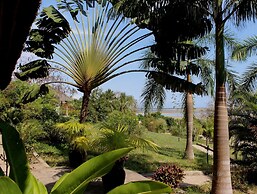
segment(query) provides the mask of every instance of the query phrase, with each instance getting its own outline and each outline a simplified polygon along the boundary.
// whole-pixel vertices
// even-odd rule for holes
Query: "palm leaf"
[[[164,88],[161,84],[159,84],[153,79],[147,79],[146,83],[145,83],[143,91],[141,95],[141,96],[143,99],[145,112],[148,113],[152,107],[152,105],[157,105],[157,109],[160,110],[161,110],[163,106],[165,101],[166,95]]]
[[[256,64],[252,64],[251,66],[247,68],[246,72],[242,74],[243,79],[241,81],[241,86],[239,86],[243,89],[242,90],[250,91],[254,90],[255,86],[256,88],[257,71],[257,66]]]
[[[12,180],[8,177],[0,177],[0,185],[1,191],[0,189],[0,194],[22,194],[22,193],[17,184]]]
[[[235,48],[232,54],[232,58],[236,60],[244,60],[248,57],[246,56],[252,56],[252,54],[255,54],[257,50],[257,36],[252,36],[254,37],[251,37],[247,39],[241,44],[236,47]]]
[[[240,24],[246,22],[244,21],[254,20],[256,18],[257,14],[257,2],[255,1],[242,0],[240,1],[236,1],[234,2],[232,1],[234,5],[232,9],[235,8],[236,8],[236,13],[231,16],[234,17],[235,22],[239,25]]]
[[[206,92],[203,85],[200,83],[196,85],[192,83],[186,81],[186,80],[170,75],[163,72],[152,72],[148,74],[148,78],[153,78],[157,83],[162,85],[165,89],[170,90],[174,92],[187,92],[194,93],[199,95],[203,95]]]
[[[124,156],[134,148],[122,148],[124,149],[115,150],[101,155],[93,158],[84,163],[63,178],[62,178],[56,183],[51,192],[51,194],[59,194],[82,193],[90,181],[94,180],[95,178],[100,177],[104,175],[110,171],[115,162],[115,161]]]
[[[26,155],[25,149],[22,141],[20,137],[18,132],[13,127],[2,121],[0,121],[0,128],[2,133],[3,145],[4,150],[5,150],[8,162],[10,165],[10,175],[9,175],[12,180],[16,182],[20,189],[24,194],[37,193],[47,194],[46,188],[43,186],[44,185],[35,179],[35,178],[30,172]]]
[[[172,189],[167,185],[163,183],[154,181],[139,181],[137,182],[131,182],[121,186],[117,187],[114,189],[108,192],[108,194],[121,194],[119,193],[126,194],[132,194],[130,193],[137,194],[165,194],[165,193],[167,194],[172,192]]]

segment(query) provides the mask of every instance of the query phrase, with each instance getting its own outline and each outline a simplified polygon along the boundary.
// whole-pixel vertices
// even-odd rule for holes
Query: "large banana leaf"
[[[48,70],[50,66],[50,64],[48,64],[46,60],[39,59],[28,63],[28,64],[21,66],[20,64],[19,68],[21,71],[20,73],[16,72],[14,73],[17,78],[23,81],[25,81],[29,79],[42,78],[49,76],[49,72]]]
[[[26,93],[22,96],[21,101],[21,103],[26,104],[32,102],[38,98],[39,97],[48,93],[49,92],[49,88],[45,85],[44,84],[40,86],[38,85],[33,85],[30,90],[26,91]]]
[[[6,153],[7,159],[10,165],[10,177],[18,186],[23,193],[24,194],[36,194],[34,193],[46,194],[47,192],[43,184],[37,181],[33,175],[30,172],[26,155],[25,149],[22,141],[16,129],[4,122],[0,120],[0,128],[2,133],[3,145],[4,149]]]
[[[21,190],[19,188],[15,182],[8,177],[0,177],[0,194],[22,194]]]
[[[150,194],[158,194],[171,193],[172,191],[172,189],[167,185],[163,183],[149,180],[150,181],[143,181],[131,182],[121,186],[117,187],[109,192],[107,193],[110,194]]]
[[[70,173],[66,175],[58,181],[57,182],[53,188],[51,192],[51,194],[79,194],[83,193],[84,190],[90,181],[94,180],[95,178],[100,177],[104,175],[111,170],[112,166],[114,165],[115,161],[127,154],[127,153],[133,149],[134,148],[123,148],[121,149],[115,150],[101,155],[93,158],[84,163]]]

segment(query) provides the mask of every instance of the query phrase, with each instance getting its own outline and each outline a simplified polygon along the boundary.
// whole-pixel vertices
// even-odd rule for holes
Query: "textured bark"
[[[0,52],[1,64],[0,79],[1,77],[0,85],[0,89],[4,89],[8,85],[11,80],[12,73],[15,67],[17,61],[20,56],[25,41],[29,32],[31,26],[36,16],[39,7],[42,0],[28,0],[24,1],[20,0],[1,0],[0,3]]]
[[[193,99],[192,94],[188,92],[186,95],[186,117],[187,135],[187,139],[185,153],[185,158],[192,160],[194,159],[194,155],[192,143],[193,144],[192,140],[193,138]],[[188,74],[187,77],[187,81],[191,82],[190,74]]]
[[[233,193],[232,189],[230,167],[230,154],[229,141],[228,120],[228,116],[226,98],[226,92],[225,83],[226,77],[225,72],[224,39],[223,41],[224,28],[224,24],[222,18],[222,0],[216,0],[216,17],[215,19],[216,31],[216,90],[214,124],[214,164],[213,169],[212,194],[231,194]]]
[[[86,120],[88,113],[88,108],[89,102],[90,92],[84,92],[82,101],[82,105],[80,115],[80,123],[84,123]]]

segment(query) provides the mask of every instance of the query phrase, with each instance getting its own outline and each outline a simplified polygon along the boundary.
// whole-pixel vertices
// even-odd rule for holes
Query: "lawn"
[[[160,146],[160,148],[157,152],[145,150],[140,150],[138,149],[130,153],[129,159],[126,163],[126,167],[129,169],[134,170],[140,173],[144,173],[151,172],[155,171],[157,168],[163,164],[170,163],[175,163],[181,167],[185,170],[201,170],[209,173],[212,168],[211,164],[207,164],[206,158],[206,154],[194,149],[195,156],[195,160],[191,161],[184,159],[183,158],[186,144],[186,140],[184,139],[173,136],[167,133],[158,133],[148,132],[144,134],[144,138],[150,139]],[[213,161],[209,158],[210,163]]]

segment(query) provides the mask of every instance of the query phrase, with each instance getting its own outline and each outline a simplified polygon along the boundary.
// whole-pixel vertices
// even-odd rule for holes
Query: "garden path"
[[[198,150],[202,152],[207,153],[207,149],[205,147],[197,145],[194,144],[193,147]],[[212,156],[213,156],[213,151],[212,150],[208,150],[208,154]]]
[[[70,171],[70,169],[66,167],[51,167],[42,159],[35,153],[34,154],[34,160],[33,157],[30,161],[30,167],[32,172],[37,179],[38,179],[50,189],[57,180],[65,173]],[[181,186],[200,185],[202,185],[209,181],[211,181],[211,177],[203,174],[203,172],[199,171],[186,171],[185,173],[185,177]],[[150,179],[150,175],[144,176],[133,171],[126,169],[126,178],[125,182],[137,181]],[[2,145],[2,139],[0,135],[0,154],[4,153],[3,152]],[[0,166],[4,171],[5,167],[5,166],[4,162],[0,159]],[[92,191],[87,193],[89,194],[93,194],[96,192]],[[198,146],[193,145],[197,150]],[[201,150],[203,150],[201,146],[199,146]],[[206,148],[205,151],[206,153]]]

